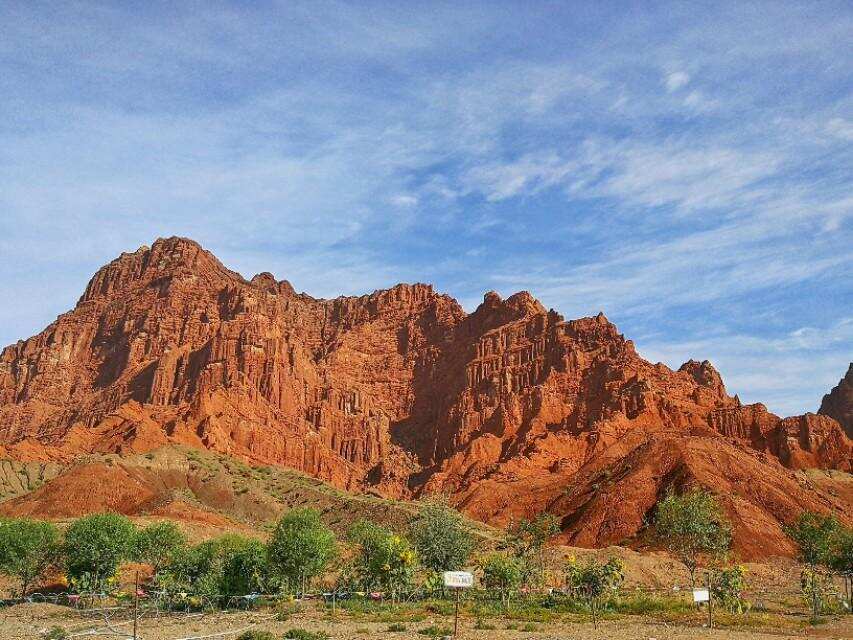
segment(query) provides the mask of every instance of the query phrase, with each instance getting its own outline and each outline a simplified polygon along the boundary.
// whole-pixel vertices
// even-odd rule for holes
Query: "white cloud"
[[[833,118],[827,122],[826,127],[827,132],[836,137],[849,141],[853,141],[853,121],[838,117],[839,118]]]
[[[676,91],[687,85],[690,80],[690,75],[682,71],[677,71],[668,74],[665,79],[665,84],[667,91],[671,93]]]
[[[640,354],[652,361],[662,361],[672,367],[677,367],[689,358],[709,359],[722,374],[729,393],[738,393],[744,402],[763,402],[771,410],[783,416],[792,415],[806,411],[816,412],[824,394],[834,387],[846,371],[851,359],[851,353],[844,348],[853,345],[853,318],[846,318],[825,327],[803,327],[780,337],[769,337],[709,331],[709,335],[686,342],[663,341],[660,336],[636,340]]]

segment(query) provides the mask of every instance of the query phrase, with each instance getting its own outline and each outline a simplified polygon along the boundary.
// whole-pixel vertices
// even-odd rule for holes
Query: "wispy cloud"
[[[724,370],[744,395],[780,398],[779,407],[808,406],[789,351],[768,349],[762,364],[791,374],[759,381],[752,345],[802,338],[799,358],[815,352],[814,381],[819,366],[833,369],[853,351],[849,335],[820,348],[809,342],[810,331],[826,331],[850,313],[853,224],[850,78],[853,64],[844,47],[853,24],[849,5],[829,2],[818,16],[807,3],[713,3],[697,22],[694,11],[673,6],[630,13],[604,3],[581,15],[569,8],[524,7],[511,3],[435,3],[413,10],[389,3],[345,3],[320,1],[245,5],[213,4],[201,6],[5,3],[0,8],[0,95],[0,301],[0,336],[3,343],[32,333],[73,304],[91,272],[120,252],[174,233],[195,237],[245,276],[267,269],[320,296],[367,291],[403,280],[431,280],[473,307],[485,289],[527,288],[569,315],[605,310],[629,336],[662,331],[650,344],[657,350],[693,348],[726,358]]]
[[[680,71],[675,71],[667,75],[665,79],[665,84],[667,91],[671,93],[676,91],[687,85],[690,80],[690,76],[686,72]]]

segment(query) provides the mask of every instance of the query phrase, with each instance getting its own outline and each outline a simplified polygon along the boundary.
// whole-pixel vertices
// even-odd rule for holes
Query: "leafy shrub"
[[[452,631],[448,628],[444,627],[440,627],[436,625],[431,625],[417,631],[418,634],[433,638],[447,636],[452,635]]]
[[[747,569],[742,565],[726,567],[716,572],[712,584],[712,595],[725,609],[732,613],[743,613],[748,611],[751,607],[750,603],[744,599],[743,592],[746,587],[746,577]]]
[[[600,609],[607,605],[617,593],[620,586],[624,579],[624,564],[618,559],[612,556],[606,563],[599,563],[593,558],[589,558],[585,563],[579,563],[572,557],[565,567],[566,581],[569,592],[583,601],[591,611],[594,623],[597,621],[597,614]]]
[[[506,534],[505,543],[518,562],[517,564],[521,572],[521,581],[526,584],[531,583],[543,584],[545,580],[546,552],[546,546],[547,540],[559,532],[558,519],[551,514],[541,513],[531,520],[523,519],[509,527]]]
[[[406,538],[395,534],[390,530],[366,521],[361,521],[351,528],[349,534],[350,540],[355,544],[356,550],[352,568],[355,580],[364,590],[381,589],[391,592],[393,598],[397,592],[410,584],[413,576],[416,564],[416,555]]]
[[[58,530],[50,523],[26,519],[0,520],[0,573],[20,580],[22,597],[26,594],[33,582],[43,577],[47,571],[58,562],[60,547]]]
[[[333,532],[323,524],[318,511],[308,508],[291,510],[283,516],[274,529],[268,548],[269,563],[272,568],[292,591],[303,580],[309,580],[321,574],[329,563],[337,555],[337,544]]]
[[[517,589],[521,581],[522,575],[521,563],[517,558],[499,553],[490,553],[480,560],[480,565],[483,575],[483,583],[486,588],[499,594],[502,602],[506,606],[513,591]]]
[[[330,637],[325,632],[319,631],[314,632],[301,628],[294,628],[287,631],[282,637],[288,640],[326,640]]]
[[[806,567],[801,573],[801,592],[804,603],[812,609],[812,619],[816,619],[821,614],[830,610],[828,599],[833,590],[831,575],[827,572],[817,567]]]
[[[271,632],[263,630],[248,630],[239,635],[236,640],[277,640],[275,635]]]
[[[266,558],[266,548],[259,540],[231,534],[207,541],[176,553],[169,564],[157,576],[158,586],[172,594],[184,592],[213,599],[219,596],[239,596],[265,591],[267,575]]]
[[[495,630],[496,626],[492,624],[486,622],[481,616],[475,619],[474,629],[479,630]]]
[[[120,563],[129,558],[132,550],[132,545],[135,535],[135,528],[128,518],[114,513],[99,513],[77,519],[69,527],[65,535],[64,553],[67,572],[72,581],[72,585],[79,590],[102,590],[106,580],[114,575]]]
[[[66,640],[70,637],[68,632],[63,628],[59,626],[53,626],[42,635],[43,640]]]

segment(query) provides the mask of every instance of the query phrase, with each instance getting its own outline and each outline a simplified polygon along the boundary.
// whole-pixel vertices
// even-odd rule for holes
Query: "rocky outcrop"
[[[835,419],[844,429],[849,438],[853,438],[853,362],[851,362],[845,377],[840,380],[837,386],[824,396],[818,413]]]
[[[677,370],[645,361],[604,315],[567,321],[523,291],[504,300],[492,291],[471,315],[427,284],[401,285],[368,295],[324,300],[295,292],[291,284],[264,272],[249,280],[229,270],[194,242],[172,237],[118,258],[95,274],[77,305],[38,335],[4,349],[0,358],[0,452],[11,459],[68,461],[84,453],[138,453],[176,443],[259,461],[292,467],[351,490],[371,489],[396,498],[443,490],[472,515],[498,522],[547,508],[563,518],[566,534],[581,543],[609,542],[636,532],[655,496],[678,479],[723,490],[720,473],[700,473],[700,457],[740,456],[739,478],[784,477],[793,492],[795,470],[816,466],[850,471],[851,440],[829,411],[782,420],[759,405],[745,405],[729,394],[710,362],[688,361]],[[825,497],[819,488],[801,488],[782,507],[751,511],[744,521],[776,528],[804,503],[851,517],[851,507]],[[623,500],[611,493],[607,509],[596,508],[603,486],[596,473],[625,474],[629,458],[657,471],[644,479],[643,499]],[[621,509],[620,525],[603,523],[613,509]],[[742,501],[754,506],[758,497],[744,486]]]

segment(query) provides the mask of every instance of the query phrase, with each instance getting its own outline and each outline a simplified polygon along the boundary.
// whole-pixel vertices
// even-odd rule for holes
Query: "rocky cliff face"
[[[567,321],[523,291],[504,300],[491,292],[470,316],[452,299],[423,284],[405,285],[363,296],[322,300],[296,293],[290,284],[263,273],[247,281],[190,240],[172,238],[121,256],[94,275],[77,305],[36,336],[6,348],[0,357],[0,445],[9,459],[66,461],[86,452],[139,452],[178,443],[299,469],[349,490],[374,489],[388,496],[407,497],[445,490],[469,513],[497,523],[546,509],[562,517],[566,536],[583,545],[618,542],[635,534],[660,492],[675,483],[700,483],[722,492],[730,511],[750,528],[765,527],[773,541],[768,551],[788,551],[778,526],[802,508],[832,510],[849,520],[852,506],[817,487],[803,487],[793,470],[815,467],[851,471],[849,383],[826,397],[821,413],[780,420],[761,405],[744,406],[729,394],[710,363],[689,361],[676,371],[646,361],[604,316]],[[784,487],[784,498],[769,505],[756,486]]]
[[[844,378],[840,380],[837,386],[824,396],[818,413],[835,419],[845,430],[848,437],[853,438],[853,363],[851,363]]]

